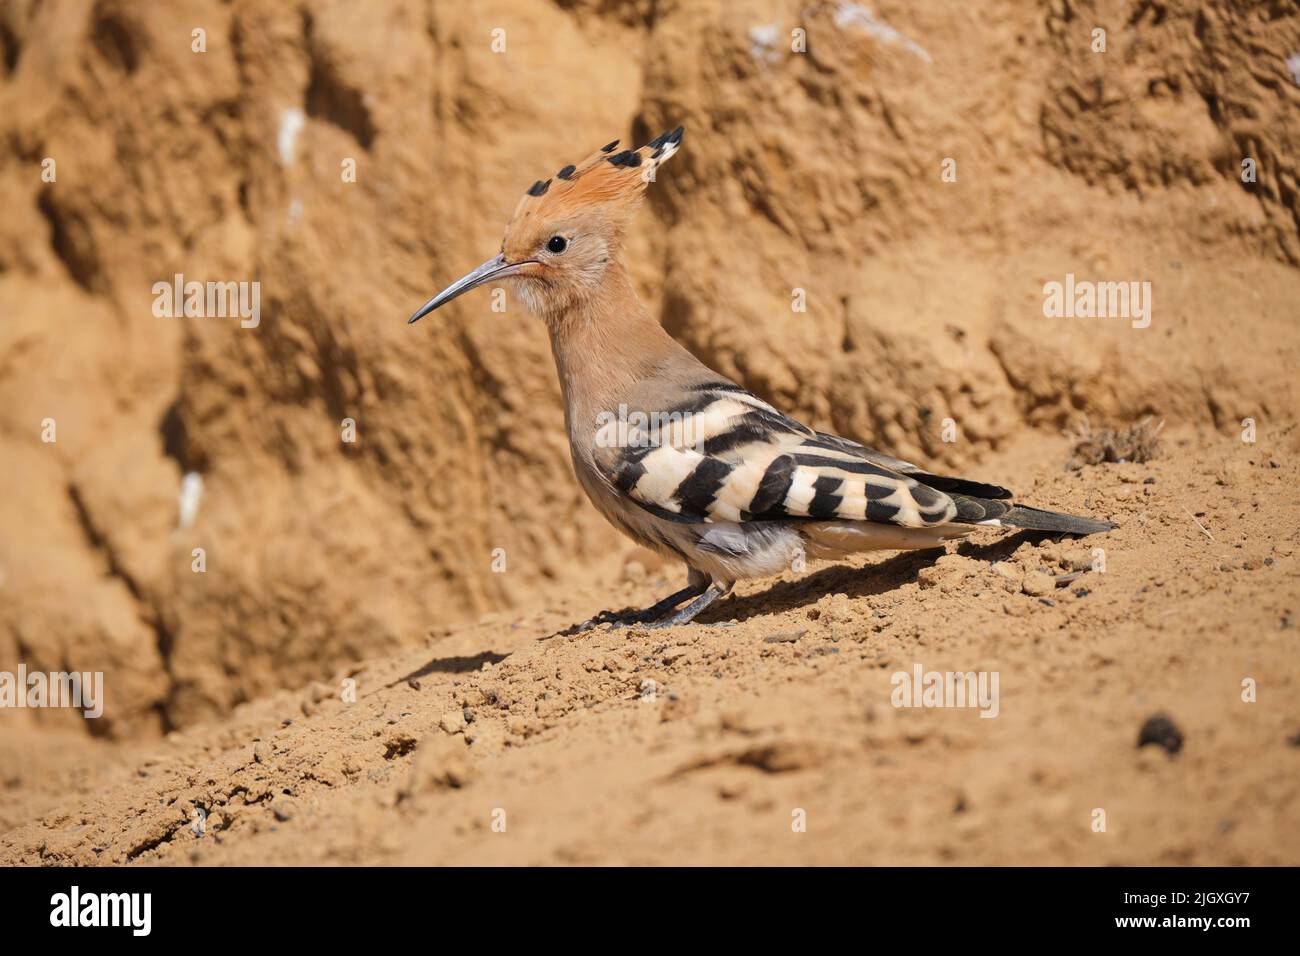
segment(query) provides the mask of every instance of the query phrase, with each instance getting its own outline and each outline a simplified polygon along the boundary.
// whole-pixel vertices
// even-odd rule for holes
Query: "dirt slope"
[[[0,839],[0,863],[877,863],[1300,864],[1300,667],[1296,621],[1300,597],[1300,544],[1291,489],[1300,476],[1296,443],[1253,449],[1183,438],[1157,462],[1061,471],[1061,442],[1035,441],[1017,446],[990,478],[1019,475],[1035,502],[1110,515],[1120,530],[1082,543],[989,537],[948,553],[887,557],[852,568],[816,566],[766,587],[749,585],[696,628],[561,633],[610,597],[615,605],[645,602],[676,581],[641,581],[605,594],[589,590],[540,610],[431,634],[424,646],[355,669],[356,702],[343,701],[346,676],[239,708],[229,720],[195,726],[156,745],[76,745],[24,754],[0,806],[0,819],[17,825]],[[997,671],[1001,695],[995,719],[971,709],[895,708],[891,678],[920,664],[926,671]],[[1184,740],[1178,753],[1136,743],[1145,721],[1160,712],[1171,718]],[[1036,594],[1034,574],[1094,566],[1093,546],[1105,548],[1105,568]],[[1246,678],[1256,686],[1255,702],[1242,700]],[[1105,811],[1105,832],[1093,832],[1097,809]]]

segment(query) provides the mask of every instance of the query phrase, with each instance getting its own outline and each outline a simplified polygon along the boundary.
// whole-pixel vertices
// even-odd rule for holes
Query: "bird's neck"
[[[552,349],[563,393],[570,435],[576,438],[595,423],[598,413],[618,411],[636,385],[681,362],[695,363],[695,359],[665,331],[636,296],[626,270],[619,261],[613,261],[598,292],[561,313],[547,317]]]

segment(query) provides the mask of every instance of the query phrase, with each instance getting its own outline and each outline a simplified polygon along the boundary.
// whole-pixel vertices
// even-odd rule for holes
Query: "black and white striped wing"
[[[781,520],[848,520],[887,523],[912,528],[940,525],[958,518],[958,507],[949,495],[872,458],[877,454],[853,442],[813,432],[732,383],[718,383],[696,389],[696,397],[662,413],[644,413],[635,427],[608,425],[596,433],[596,462],[611,484],[637,504],[663,518],[694,523]]]

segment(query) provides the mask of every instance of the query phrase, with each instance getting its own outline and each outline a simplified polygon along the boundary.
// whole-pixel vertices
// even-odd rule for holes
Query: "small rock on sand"
[[[1162,747],[1171,755],[1180,751],[1184,741],[1183,734],[1166,714],[1157,714],[1147,719],[1140,730],[1137,746],[1141,748],[1149,744],[1156,744]]]
[[[1022,590],[1027,594],[1033,596],[1042,596],[1052,593],[1055,588],[1055,581],[1052,576],[1044,572],[1035,570],[1027,573],[1022,584]]]
[[[420,741],[415,753],[404,793],[405,797],[413,797],[423,793],[448,788],[459,788],[467,785],[473,778],[475,769],[466,744],[461,739],[435,734]]]
[[[464,731],[466,724],[463,710],[453,710],[445,713],[441,716],[439,725],[444,732],[454,735]]]

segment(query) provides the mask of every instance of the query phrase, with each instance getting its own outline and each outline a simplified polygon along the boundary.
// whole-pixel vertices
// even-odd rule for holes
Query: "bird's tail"
[[[1022,505],[1014,505],[998,519],[1002,525],[1024,529],[1081,535],[1086,535],[1114,530],[1117,526],[1110,522],[1049,511]]]

